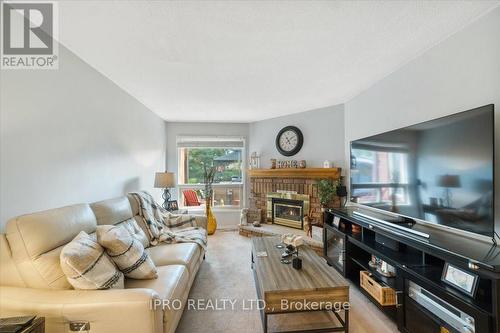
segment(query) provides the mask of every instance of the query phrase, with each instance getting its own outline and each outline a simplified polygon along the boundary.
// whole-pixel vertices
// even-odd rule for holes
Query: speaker
[[[346,197],[348,193],[347,192],[346,186],[337,186],[336,191],[338,197]]]
[[[347,197],[348,193],[347,192],[346,186],[339,185],[341,186],[337,186],[336,191],[338,197],[340,198],[341,206],[345,206],[348,200]],[[345,198],[343,203],[342,204],[342,199]]]

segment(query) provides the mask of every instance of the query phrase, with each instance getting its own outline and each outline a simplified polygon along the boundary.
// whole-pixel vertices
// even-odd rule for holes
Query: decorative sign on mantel
[[[306,168],[306,161],[304,160],[299,160],[301,161],[295,160],[281,160],[271,159],[271,169],[282,169],[299,168],[303,169]]]

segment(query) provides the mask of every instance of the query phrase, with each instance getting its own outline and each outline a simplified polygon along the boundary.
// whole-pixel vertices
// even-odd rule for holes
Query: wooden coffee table
[[[291,264],[281,264],[281,255],[283,249],[275,248],[280,242],[280,237],[253,237],[252,242],[252,265],[258,297],[265,301],[265,308],[261,310],[261,316],[264,333],[267,333],[269,315],[315,311],[332,311],[341,325],[333,327],[309,330],[300,330],[300,332],[337,332],[341,331],[348,332],[349,294],[349,284],[335,269],[327,265],[326,261],[307,246],[302,246],[299,250],[299,255],[302,260],[302,270],[295,270]],[[260,257],[256,254],[266,252],[268,257]],[[344,318],[340,316],[340,311],[344,311]]]

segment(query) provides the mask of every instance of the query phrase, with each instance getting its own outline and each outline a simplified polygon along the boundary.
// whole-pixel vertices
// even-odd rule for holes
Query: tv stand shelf
[[[379,254],[377,256],[393,265],[399,264],[407,266],[420,265],[423,259],[422,257],[423,253],[419,251],[402,252],[393,250],[378,243],[375,240],[374,234],[372,235],[366,235],[366,233],[370,231],[366,230],[364,234],[354,234],[350,231],[346,231],[348,236],[350,237],[350,241],[353,243],[369,252],[375,251]]]
[[[398,288],[397,287],[396,285],[396,281],[395,277],[388,277],[384,276],[377,271],[377,270],[370,267],[364,260],[351,257],[350,260],[355,264],[374,275],[377,279],[381,281],[386,285],[394,289]]]
[[[325,214],[324,233],[324,254],[328,262],[359,287],[361,271],[368,271],[380,282],[396,291],[397,306],[382,306],[361,287],[361,292],[392,320],[396,321],[400,332],[417,333],[407,327],[407,313],[412,306],[408,289],[410,281],[417,284],[449,304],[474,317],[476,328],[475,332],[491,332],[500,333],[500,274],[497,270],[500,266],[495,260],[485,261],[478,260],[480,249],[488,249],[491,254],[491,246],[479,240],[464,239],[461,244],[450,246],[450,242],[454,242],[462,236],[449,233],[447,238],[438,230],[425,230],[431,235],[428,240],[417,239],[413,236],[402,234],[400,230],[391,230],[386,226],[381,226],[355,214],[348,208],[328,210]],[[442,272],[446,262],[480,276],[477,292],[473,298],[441,281]],[[396,277],[386,277],[368,264],[373,255],[395,268]],[[398,249],[385,246],[376,241],[377,233],[398,243]],[[469,269],[469,263],[474,263],[478,269],[473,270]],[[461,247],[467,247],[465,251],[453,252]],[[339,222],[338,226],[333,223],[334,219]]]

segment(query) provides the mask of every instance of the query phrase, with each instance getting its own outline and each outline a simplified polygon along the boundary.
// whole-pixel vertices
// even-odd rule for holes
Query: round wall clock
[[[287,156],[292,156],[298,153],[302,147],[303,143],[303,135],[299,128],[292,126],[287,126],[280,130],[276,138],[276,148],[282,155]]]

